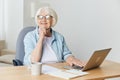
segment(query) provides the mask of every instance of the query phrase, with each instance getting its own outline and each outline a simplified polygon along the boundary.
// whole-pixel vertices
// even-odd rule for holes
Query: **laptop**
[[[74,64],[73,68],[75,69],[79,69],[83,71],[86,71],[91,69],[98,68],[102,63],[110,51],[112,49],[110,48],[106,49],[104,49],[95,51],[90,58],[87,63],[84,67],[75,66]]]

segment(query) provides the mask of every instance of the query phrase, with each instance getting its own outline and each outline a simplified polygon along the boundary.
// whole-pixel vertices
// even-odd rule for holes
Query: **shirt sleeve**
[[[63,36],[63,52],[64,60],[66,61],[67,58],[72,55],[72,53],[67,46],[66,42]]]
[[[29,33],[25,36],[24,41],[24,48],[25,52],[24,61],[24,65],[30,65],[31,64],[31,60],[30,57],[31,59],[31,54],[33,50],[35,47],[35,37],[31,34]]]

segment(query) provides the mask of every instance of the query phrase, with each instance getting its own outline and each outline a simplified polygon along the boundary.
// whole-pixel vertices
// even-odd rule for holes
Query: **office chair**
[[[13,61],[13,65],[16,66],[22,66],[23,64],[24,55],[25,55],[24,49],[24,45],[23,41],[26,34],[31,31],[35,29],[37,27],[29,26],[31,27],[26,27],[22,29],[18,36],[16,44],[16,55],[14,60]]]

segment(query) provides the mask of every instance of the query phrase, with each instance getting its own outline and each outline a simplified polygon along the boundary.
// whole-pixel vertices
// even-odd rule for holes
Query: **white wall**
[[[120,33],[119,29],[120,23],[120,1],[118,0],[70,0],[72,1],[66,0],[56,0],[58,1],[52,0],[41,0],[36,3],[37,5],[38,3],[42,5],[42,3],[47,3],[52,6],[51,7],[55,9],[59,17],[59,20],[57,24],[54,29],[58,31],[64,35],[66,39],[66,41],[68,45],[71,50],[75,55],[77,57],[84,60],[88,59],[93,52],[94,50],[99,49],[107,48],[111,47],[112,49],[112,50],[107,58],[114,61],[120,62],[120,57],[119,59],[120,53],[119,55],[120,49],[119,51],[120,45],[120,39],[119,35]],[[30,23],[25,24],[28,25],[32,23]],[[25,13],[26,16],[29,14]],[[23,21],[26,23],[27,20]]]
[[[16,45],[16,41],[18,34],[21,29],[22,27],[23,29],[23,0],[11,0],[13,1],[9,0],[5,0],[5,22],[6,20],[5,24],[6,22],[5,26],[6,30],[5,28],[6,32],[6,41],[8,49],[15,50]]]
[[[33,0],[32,0],[24,0],[24,15],[23,19],[24,19],[23,23],[24,27],[26,26],[30,26],[34,25],[34,20],[31,16],[31,5],[30,7],[32,1],[33,3]],[[37,0],[34,0],[35,3]]]

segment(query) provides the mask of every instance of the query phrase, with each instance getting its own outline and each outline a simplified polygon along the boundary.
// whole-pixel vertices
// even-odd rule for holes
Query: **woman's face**
[[[44,10],[42,10],[42,11],[37,17],[37,22],[39,27],[41,28],[50,29],[52,24],[52,16],[47,14],[48,13]]]

